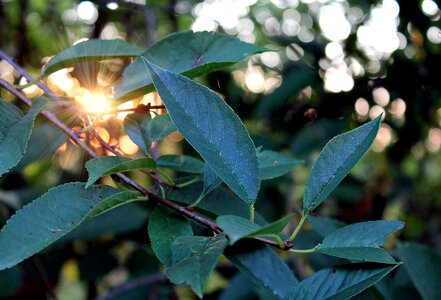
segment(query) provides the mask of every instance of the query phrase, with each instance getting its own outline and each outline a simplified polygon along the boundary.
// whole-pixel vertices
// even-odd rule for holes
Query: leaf
[[[68,48],[61,52],[49,61],[44,68],[40,77],[48,75],[62,69],[84,61],[95,61],[114,58],[121,58],[138,56],[143,53],[144,49],[132,45],[122,40],[114,39],[116,40],[102,40],[96,39],[82,42]]]
[[[177,130],[174,124],[171,119],[169,114],[161,114],[163,115],[159,115],[152,119],[151,126],[151,134],[152,140],[157,142],[160,141],[172,133]]]
[[[414,243],[406,243],[400,245],[398,249],[398,256],[404,263],[404,265],[412,281],[418,290],[421,296],[425,300],[434,300],[441,299],[440,287],[441,277],[441,255],[430,248],[426,246]]]
[[[222,183],[222,181],[208,164],[209,163],[205,163],[203,177],[204,175],[203,182],[203,189],[200,196],[198,198],[192,205],[191,203],[191,207],[193,207],[197,206],[204,197],[211,192]]]
[[[7,172],[12,168],[16,166],[25,153],[34,122],[36,117],[48,101],[41,97],[34,101],[30,109],[25,115],[15,106],[4,100],[0,99],[0,176]]]
[[[239,240],[246,237],[265,236],[278,236],[288,223],[292,220],[292,216],[288,215],[278,220],[261,227],[255,223],[251,223],[248,219],[233,215],[225,215],[217,218],[216,221],[221,229],[228,235],[230,241],[230,245],[232,245]]]
[[[157,167],[155,161],[149,158],[145,157],[133,160],[125,157],[110,156],[106,156],[92,159],[87,162],[85,166],[89,173],[89,177],[86,184],[86,188],[90,187],[95,181],[104,176],[120,172],[125,172],[133,170],[142,169],[152,169]]]
[[[157,167],[164,168],[169,168],[181,172],[195,174],[200,174],[203,172],[204,164],[202,161],[193,157],[185,155],[161,155],[156,161]]]
[[[201,298],[209,276],[215,267],[218,259],[227,245],[227,241],[224,234],[219,234],[212,238],[199,236],[193,236],[181,237],[174,242],[173,247],[183,247],[189,249],[189,255],[174,263],[172,267],[166,270],[166,274],[173,283],[178,284],[186,283],[191,286],[192,290]]]
[[[172,244],[178,238],[184,236],[192,236],[193,234],[192,229],[187,219],[161,207],[159,205],[153,212],[149,218],[148,231],[152,249],[159,260],[168,268],[172,266],[173,262]]]
[[[271,247],[262,245],[251,241],[243,241],[230,248],[226,252],[227,257],[233,262],[235,266],[257,286],[262,287],[272,298],[283,299],[289,295],[298,282],[290,269],[281,259]]]
[[[316,248],[320,252],[325,254],[343,258],[364,261],[368,261],[380,263],[394,264],[395,260],[383,249],[378,247],[385,243],[387,237],[394,232],[404,227],[404,223],[399,221],[382,221],[372,221],[353,224],[345,226],[328,235]]]
[[[381,115],[375,119],[353,130],[335,137],[328,142],[313,165],[311,172],[308,179],[304,193],[303,206],[304,215],[308,214],[324,201],[334,189],[349,172],[352,168],[363,156],[367,151],[373,142],[378,131],[381,121]]]
[[[262,180],[266,180],[276,178],[284,175],[290,171],[295,165],[303,163],[303,161],[294,159],[279,153],[273,151],[265,150],[257,153],[257,157],[259,162],[259,166],[260,174]]]
[[[217,94],[200,84],[185,77],[165,70],[145,60],[146,65],[153,79],[154,84],[178,130],[184,137],[213,169],[222,180],[243,200],[251,205],[255,202],[260,186],[260,178],[255,148],[253,143],[245,127],[239,118],[234,112]]]
[[[229,282],[229,285],[224,289],[222,291],[219,297],[219,300],[249,300],[256,299],[256,294],[255,292],[256,286],[250,282],[251,281],[241,273],[237,273]]]
[[[149,113],[145,114],[146,113],[140,113],[134,112],[136,113],[129,114],[125,117],[124,121],[124,125],[125,131],[132,141],[138,146],[147,154],[149,153],[152,141],[151,138],[151,118]]]
[[[390,266],[359,264],[351,264],[332,268],[324,268],[299,283],[292,294],[284,299],[288,300],[296,299],[300,300],[319,299],[339,300],[348,299],[358,294],[373,285],[401,264],[397,264]]]
[[[61,185],[51,189],[45,194],[31,203],[25,206],[9,219],[7,223],[0,232],[0,270],[12,267],[25,259],[42,250],[56,241],[68,233],[88,218],[88,213],[102,201],[115,194],[118,190],[108,187],[99,186],[90,188],[86,190],[83,183],[68,183],[70,184]]]
[[[225,34],[210,32],[197,32],[187,31],[185,32],[170,34],[153,45],[147,50],[142,55],[156,64],[175,73],[182,73],[186,76],[193,77],[199,76],[214,71],[242,60],[249,55],[266,51],[266,49],[250,44],[243,42],[236,38]],[[145,67],[141,59],[137,58],[123,73],[124,80],[121,85],[117,86],[115,92],[115,99],[120,100],[126,100],[143,95],[153,90],[152,79],[145,71]]]

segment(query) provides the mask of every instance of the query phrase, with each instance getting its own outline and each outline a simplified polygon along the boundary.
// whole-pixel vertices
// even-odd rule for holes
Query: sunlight
[[[113,109],[108,98],[102,93],[96,92],[92,92],[84,88],[82,92],[75,98],[82,106],[86,111],[92,114],[98,115],[102,115],[108,113],[112,113]]]

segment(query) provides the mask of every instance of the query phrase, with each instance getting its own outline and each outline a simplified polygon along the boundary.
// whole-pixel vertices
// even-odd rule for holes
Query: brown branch
[[[198,214],[189,208],[181,206],[167,199],[161,197],[143,187],[125,175],[120,173],[116,173],[112,177],[121,182],[122,182],[146,196],[151,200],[162,204],[176,211],[184,216],[208,227],[215,233],[221,233],[222,231],[217,224],[217,223],[205,217]],[[97,158],[98,156],[91,148],[82,141],[76,132],[68,127],[57,118],[57,117],[47,110],[43,110],[40,114],[47,118],[51,122],[58,127],[70,137],[76,144],[87,152],[92,158]],[[8,82],[0,78],[0,85],[10,92],[23,102],[29,106],[32,106],[32,101],[23,94],[17,90]],[[257,237],[258,238],[252,238],[277,248],[281,247],[274,241],[269,239]],[[292,244],[288,241],[285,241],[284,250],[292,248]]]

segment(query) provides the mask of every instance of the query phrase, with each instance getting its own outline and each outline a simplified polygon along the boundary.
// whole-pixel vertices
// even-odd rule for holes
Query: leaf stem
[[[297,226],[289,239],[290,242],[293,242],[301,228],[303,224],[306,219],[307,215],[306,215],[302,213],[302,216]]]
[[[176,186],[181,189],[182,188],[188,187],[189,186],[200,181],[200,178],[198,177],[196,177],[188,181],[181,184],[177,184]]]
[[[254,223],[255,215],[255,210],[254,205],[251,205],[250,208],[250,222],[253,223]]]
[[[307,254],[317,252],[316,248],[313,248],[309,249],[290,249],[287,251],[300,254]]]

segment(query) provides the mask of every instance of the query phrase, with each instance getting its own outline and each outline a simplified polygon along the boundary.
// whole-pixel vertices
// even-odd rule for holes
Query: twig
[[[109,291],[105,296],[98,298],[94,299],[97,300],[103,300],[112,299],[128,291],[136,288],[142,286],[144,286],[157,283],[163,283],[168,282],[168,281],[167,277],[163,274],[160,273],[158,274],[149,275],[137,278],[133,280],[127,282]]]
[[[33,263],[41,277],[47,289],[47,291],[49,294],[53,299],[57,299],[57,296],[55,295],[54,288],[50,281],[46,272],[38,256],[36,255],[35,254],[32,258]]]

